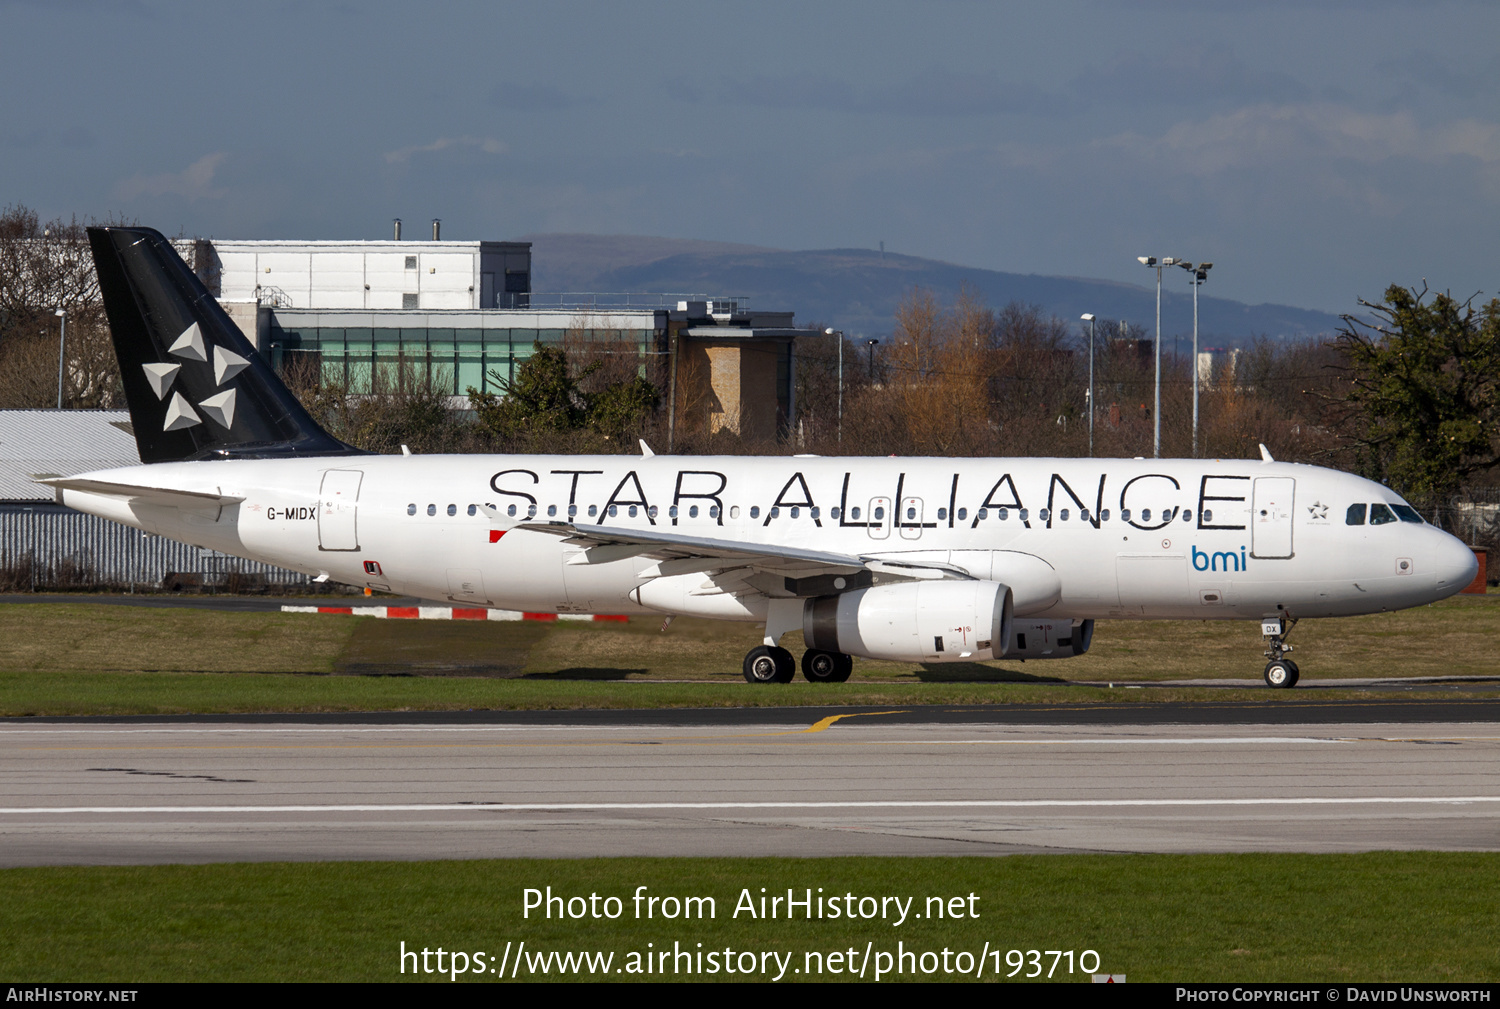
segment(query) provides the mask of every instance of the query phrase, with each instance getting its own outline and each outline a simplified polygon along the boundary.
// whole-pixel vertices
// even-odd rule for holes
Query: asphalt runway
[[[423,725],[344,722],[9,720],[0,724],[0,859],[3,866],[281,860],[690,855],[1002,854],[1024,852],[1362,851],[1376,849],[1500,850],[1500,727],[1489,704],[1444,721],[1387,720],[1132,723],[1117,714],[1114,724],[1061,724],[973,714],[939,721],[934,710],[895,714],[778,709],[775,719],[648,725],[633,711],[608,719],[427,719]],[[1259,705],[1263,714],[1332,705]]]

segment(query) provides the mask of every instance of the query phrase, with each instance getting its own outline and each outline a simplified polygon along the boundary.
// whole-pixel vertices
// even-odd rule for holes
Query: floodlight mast
[[[1192,425],[1192,456],[1196,459],[1199,455],[1199,370],[1198,365],[1199,345],[1198,322],[1198,289],[1206,280],[1208,271],[1214,266],[1212,262],[1198,263],[1196,268],[1190,263],[1179,263],[1181,267],[1189,271],[1194,294],[1192,378],[1193,400]]]
[[[1094,371],[1095,359],[1095,316],[1091,313],[1085,313],[1079,318],[1089,323],[1089,384],[1087,397],[1089,413],[1088,425],[1089,439],[1089,456],[1094,457],[1095,391]]]
[[[65,308],[58,308],[54,313],[60,320],[60,332],[57,407],[60,411],[63,407],[63,396],[66,324],[67,312]]]
[[[1157,271],[1156,324],[1154,353],[1155,367],[1155,384],[1153,417],[1154,425],[1153,454],[1154,458],[1160,458],[1161,449],[1161,299],[1162,271],[1164,267],[1178,265],[1183,261],[1178,257],[1165,257],[1161,258],[1141,256],[1136,258],[1142,264]]]
[[[842,437],[842,410],[843,388],[843,345],[844,335],[842,331],[836,331],[830,327],[825,330],[825,335],[836,336],[838,340],[838,396],[837,419],[837,442],[841,445]]]

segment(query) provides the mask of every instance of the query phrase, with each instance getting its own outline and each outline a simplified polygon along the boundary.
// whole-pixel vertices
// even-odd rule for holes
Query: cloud
[[[490,94],[490,103],[496,106],[519,111],[558,111],[582,105],[582,101],[552,86],[514,82],[505,82],[493,88]]]
[[[441,152],[447,150],[477,150],[487,154],[497,155],[505,152],[507,148],[503,143],[492,138],[480,138],[467,136],[441,138],[428,144],[405,147],[385,153],[383,157],[386,162],[392,164],[406,164],[416,154]]]
[[[116,188],[117,197],[127,201],[143,196],[177,195],[193,201],[203,198],[216,198],[224,195],[225,190],[212,188],[211,184],[218,168],[227,158],[226,152],[216,152],[204,156],[179,173],[167,173],[149,176],[137,175],[120,183]]]
[[[723,80],[712,91],[683,78],[666,83],[670,98],[690,102],[712,101],[772,109],[811,109],[846,113],[927,116],[991,115],[1012,113],[1055,114],[1071,103],[1067,97],[1028,85],[1008,82],[993,74],[930,70],[898,83],[860,90],[843,81],[819,74],[795,74]]]
[[[1227,45],[1184,47],[1161,55],[1126,52],[1078,75],[1069,84],[1069,92],[1094,101],[1186,105],[1228,101],[1237,104],[1275,103],[1282,104],[1307,100],[1311,93],[1306,84],[1283,72],[1257,69],[1240,60]]]
[[[1398,159],[1434,164],[1469,157],[1489,166],[1500,164],[1500,126],[1471,119],[1456,120],[1434,126],[1421,126],[1410,113],[1370,114],[1327,102],[1295,105],[1258,105],[1174,125],[1158,138],[1129,133],[1101,140],[1097,145],[1134,155],[1138,160],[1197,174],[1214,174],[1229,168],[1316,158],[1339,158],[1369,164]]]

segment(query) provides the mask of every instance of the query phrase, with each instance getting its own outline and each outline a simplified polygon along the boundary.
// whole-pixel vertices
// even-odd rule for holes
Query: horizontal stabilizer
[[[241,496],[224,495],[217,492],[207,492],[145,486],[70,477],[42,479],[34,482],[54,487],[58,490],[70,490],[131,500],[141,500],[152,504],[201,509],[238,503],[246,500]]]

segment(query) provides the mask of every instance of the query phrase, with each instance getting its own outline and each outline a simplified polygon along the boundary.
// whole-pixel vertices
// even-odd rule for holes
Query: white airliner
[[[1268,641],[1265,681],[1290,688],[1300,674],[1284,638],[1298,619],[1382,612],[1429,603],[1460,591],[1478,571],[1474,553],[1380,484],[1329,469],[1263,460],[725,457],[618,456],[376,456],[342,444],[317,427],[157,231],[101,227],[90,234],[141,457],[147,465],[47,480],[70,507],[167,537],[345,583],[464,605],[540,612],[689,615],[763,623],[764,643],[745,656],[743,674],[750,682],[788,682],[797,663],[778,643],[788,630],[804,631],[803,676],[817,682],[847,680],[854,656],[925,663],[1072,657],[1088,650],[1096,618],[1258,620]]]

